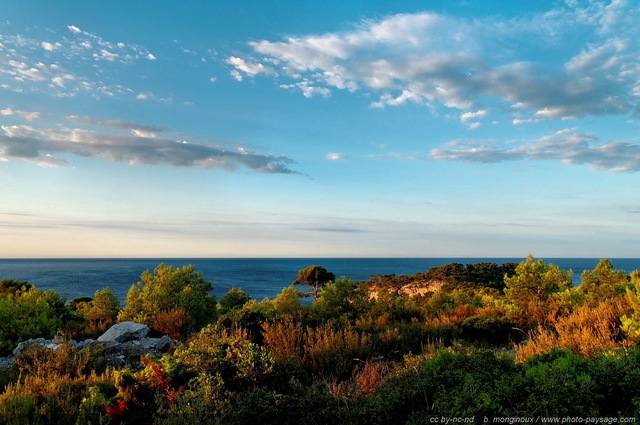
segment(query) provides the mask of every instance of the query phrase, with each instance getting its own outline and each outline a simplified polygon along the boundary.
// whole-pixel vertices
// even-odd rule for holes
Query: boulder
[[[97,341],[102,342],[115,341],[121,343],[127,342],[129,341],[142,339],[146,337],[149,331],[149,326],[130,321],[121,322],[114,325],[98,338]]]
[[[36,349],[42,349],[44,344],[48,342],[43,338],[37,338],[35,339],[31,339],[24,341],[20,342],[12,352],[14,357],[18,356],[25,351]]]

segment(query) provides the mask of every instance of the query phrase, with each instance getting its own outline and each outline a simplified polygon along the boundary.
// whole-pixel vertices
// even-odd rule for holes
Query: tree
[[[292,282],[293,285],[302,284],[311,287],[307,295],[313,294],[315,300],[317,297],[320,290],[325,283],[335,280],[335,275],[332,273],[327,271],[323,266],[312,265],[298,271],[298,276],[296,280]]]
[[[513,276],[504,275],[505,287],[504,292],[508,300],[526,312],[540,322],[544,321],[550,305],[550,300],[553,294],[564,291],[573,287],[572,278],[573,274],[571,270],[565,271],[552,264],[546,264],[541,259],[535,260],[530,254],[527,259],[518,265]]]
[[[53,290],[42,291],[37,289],[32,285],[25,282],[10,281],[10,282],[3,281],[4,288],[15,288],[0,294],[0,355],[7,355],[21,341],[36,337],[52,338],[58,330],[62,328],[70,318],[70,310],[65,304],[66,300]]]
[[[245,291],[241,289],[231,288],[225,295],[220,298],[220,306],[221,308],[220,313],[225,314],[234,309],[239,309],[247,302],[252,299]]]
[[[119,321],[131,320],[149,325],[152,329],[172,335],[180,335],[184,337],[193,330],[198,330],[207,324],[216,320],[217,305],[215,296],[208,294],[213,289],[213,285],[204,279],[201,272],[196,272],[191,264],[178,269],[161,263],[153,272],[145,271],[141,276],[141,281],[133,285],[128,292],[126,300],[126,306],[118,316]]]
[[[92,300],[86,303],[79,303],[77,309],[84,313],[86,320],[93,322],[106,330],[110,326],[116,321],[120,308],[120,304],[117,298],[107,286],[101,290],[96,291]]]
[[[623,271],[614,269],[610,259],[601,259],[593,271],[584,270],[581,276],[581,284],[578,289],[590,300],[596,303],[607,300],[624,296],[629,285],[629,276]]]
[[[332,282],[327,283],[322,289],[318,297],[314,303],[315,308],[325,319],[338,318],[345,315],[348,319],[354,319],[359,315],[369,310],[372,304],[365,286],[363,285],[358,286],[350,279],[343,277]]]

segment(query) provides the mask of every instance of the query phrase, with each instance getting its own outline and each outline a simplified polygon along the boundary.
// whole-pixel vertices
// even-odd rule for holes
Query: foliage
[[[32,338],[42,337],[51,338],[63,327],[70,317],[70,311],[65,305],[65,299],[60,297],[54,290],[41,291],[30,285],[24,285],[21,281],[19,289],[11,283],[6,285],[6,279],[4,289],[11,288],[0,295],[0,355],[8,355],[19,342]]]
[[[301,303],[300,292],[292,284],[273,300],[252,301],[244,291],[234,288],[220,299],[220,317],[216,319],[215,299],[209,295],[210,284],[190,267],[178,269],[161,265],[153,273],[147,272],[131,290],[120,319],[148,320],[154,330],[184,337],[194,329],[201,328],[173,352],[160,358],[144,357],[141,369],[111,371],[100,355],[64,342],[58,350],[36,349],[24,352],[0,378],[6,389],[0,396],[0,423],[67,424],[295,424],[299,423],[400,424],[435,423],[434,418],[474,418],[476,423],[486,418],[577,417],[634,417],[640,415],[640,323],[640,272],[626,273],[615,271],[609,260],[602,260],[593,271],[583,273],[582,287],[572,288],[571,273],[530,257],[508,273],[503,270],[505,292],[495,280],[498,267],[491,262],[464,266],[455,264],[410,276],[388,275],[378,281],[413,285],[428,278],[449,279],[441,289],[419,295],[406,295],[390,286],[379,286],[376,298],[370,297],[368,285],[345,278],[323,282],[313,303]],[[41,292],[25,282],[3,281],[0,285],[0,330],[8,331],[8,323],[22,325],[32,337],[50,335],[57,329],[85,330],[113,321],[119,305],[108,289],[96,292],[93,299],[76,298],[68,308],[55,292]],[[513,342],[526,335],[529,340],[514,346]],[[23,328],[11,329],[15,338]]]
[[[581,283],[578,289],[587,299],[591,303],[596,303],[617,298],[621,298],[625,293],[629,285],[630,277],[623,271],[614,269],[611,260],[607,259],[601,259],[593,271],[584,270],[581,276]]]
[[[275,314],[282,317],[286,317],[287,316],[298,319],[302,317],[306,314],[307,310],[301,301],[305,294],[299,291],[292,285],[291,285],[282,289],[282,291],[272,302]]]
[[[544,263],[541,259],[535,260],[530,254],[527,259],[517,266],[515,275],[505,277],[505,287],[504,292],[508,300],[521,309],[525,316],[532,317],[534,322],[541,323],[545,322],[549,312],[549,308],[553,303],[553,295],[569,289],[573,287],[571,271],[564,271],[553,265]]]
[[[72,336],[77,339],[96,338],[107,330],[116,322],[120,309],[120,304],[117,298],[108,287],[94,292],[94,298],[85,297],[73,299],[69,307],[80,315],[75,326],[68,326],[66,330],[70,331]]]
[[[248,302],[251,298],[246,292],[241,289],[231,288],[225,295],[220,298],[220,314],[225,314],[234,309],[238,309]]]
[[[335,280],[335,275],[332,273],[327,271],[323,266],[312,265],[298,271],[297,279],[292,282],[293,285],[302,284],[310,287],[309,295],[313,295],[314,299],[316,299],[321,288],[325,283]]]
[[[96,363],[88,351],[80,353],[70,344],[66,343],[56,350],[44,349],[25,353],[15,361],[21,370],[22,378],[8,385],[0,396],[0,423],[15,424],[73,424],[81,425],[108,423],[106,409],[109,404],[109,399],[115,395],[114,378],[112,373]]]
[[[119,313],[118,321],[130,320],[149,325],[153,330],[184,338],[194,330],[198,330],[207,324],[216,320],[216,298],[209,293],[213,288],[211,283],[203,279],[202,274],[195,271],[192,265],[176,268],[162,263],[153,272],[145,271],[141,276],[141,281],[131,287],[126,297],[126,307]]]
[[[539,325],[535,331],[530,332],[529,341],[517,347],[517,357],[521,362],[532,356],[549,352],[556,348],[565,349],[584,357],[593,357],[602,352],[610,351],[621,347],[620,340],[620,317],[624,311],[624,306],[610,302],[604,302],[594,307],[587,305],[580,307],[570,314],[555,317],[545,326]]]
[[[626,315],[621,318],[623,330],[630,340],[636,343],[640,341],[640,271],[633,271],[630,276],[630,286],[626,292],[626,297],[629,303],[631,311]]]
[[[34,288],[34,286],[26,281],[19,281],[12,279],[2,279],[0,282],[0,297],[10,295],[14,295],[18,293],[22,293]]]
[[[350,279],[343,277],[334,281],[324,285],[318,297],[314,303],[315,310],[324,320],[343,317],[352,320],[358,316],[367,312],[370,308],[371,304],[366,287],[362,285],[358,286]]]

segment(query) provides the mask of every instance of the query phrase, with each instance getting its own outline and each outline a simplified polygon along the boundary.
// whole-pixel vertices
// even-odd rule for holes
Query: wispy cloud
[[[166,164],[183,167],[222,168],[231,171],[241,166],[263,173],[296,173],[289,167],[294,161],[284,156],[265,155],[249,151],[245,146],[237,146],[235,150],[228,150],[221,146],[188,142],[160,136],[168,130],[163,127],[142,125],[120,120],[111,120],[97,121],[87,117],[69,116],[67,120],[95,127],[105,128],[112,131],[101,132],[94,129],[60,127],[52,128],[39,128],[29,125],[0,125],[0,159],[18,158],[36,163],[42,166],[55,167],[67,165],[67,161],[53,156],[60,153],[69,153],[86,157],[104,158],[117,162],[123,162],[131,165],[142,164]]]
[[[0,110],[0,116],[11,116],[13,115],[18,116],[29,121],[36,119],[41,119],[41,112],[29,112],[18,110],[14,110],[8,107],[7,108]]]
[[[409,102],[454,108],[469,113],[485,110],[489,99],[502,104],[517,106],[513,112],[518,125],[532,119],[555,119],[602,115],[639,114],[640,82],[640,46],[639,9],[631,2],[619,0],[613,2],[593,1],[586,3],[569,1],[553,10],[523,18],[511,19],[487,17],[472,20],[433,13],[391,15],[379,21],[364,21],[351,31],[292,37],[282,41],[263,40],[249,43],[253,52],[243,57],[233,56],[227,60],[236,79],[268,75],[293,82],[279,83],[280,87],[297,88],[307,97],[312,91],[326,95],[332,90],[366,91],[379,95],[373,106],[400,105]],[[478,126],[478,121],[467,121],[471,128]],[[575,37],[586,33],[590,37]],[[590,44],[580,41],[589,38]]]
[[[327,159],[330,160],[334,161],[339,160],[346,160],[348,157],[346,155],[339,153],[328,153],[326,156]]]
[[[43,35],[46,39],[29,37],[19,34],[0,34],[0,87],[15,92],[28,92],[45,93],[58,97],[70,97],[85,93],[95,96],[135,96],[135,91],[116,82],[103,81],[106,66],[125,66],[137,61],[154,61],[157,57],[142,46],[132,43],[114,42],[106,40],[95,34],[85,31],[74,25],[69,25],[63,32],[52,30]],[[154,98],[151,94],[146,98]],[[100,71],[95,73],[98,66]]]
[[[614,172],[640,172],[640,145],[637,140],[631,141],[613,141],[603,142],[593,134],[582,134],[573,129],[564,129],[536,140],[523,142],[513,147],[504,147],[491,142],[455,146],[449,149],[433,149],[430,153],[430,158],[441,160],[450,160],[485,163],[491,163],[518,160],[555,160],[570,164],[586,165],[595,170]]]

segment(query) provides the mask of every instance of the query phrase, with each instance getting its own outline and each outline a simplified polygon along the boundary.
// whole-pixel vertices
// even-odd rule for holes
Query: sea
[[[87,296],[92,297],[95,292],[108,286],[123,305],[129,288],[140,280],[140,275],[147,270],[152,271],[161,263],[177,267],[192,265],[214,286],[213,294],[219,298],[232,288],[241,288],[254,299],[274,298],[297,278],[297,271],[311,265],[321,265],[338,277],[344,276],[356,281],[366,281],[370,275],[405,275],[425,272],[431,268],[450,263],[471,264],[485,262],[491,262],[500,265],[506,262],[521,263],[525,258],[246,258],[242,259],[198,258],[142,258],[138,259],[0,259],[0,279],[12,279],[29,282],[42,290],[53,289],[69,301],[77,297]],[[576,285],[580,284],[580,276],[584,270],[593,270],[600,258],[542,258],[546,263],[555,265],[564,270],[572,270],[574,274],[573,281]],[[613,259],[614,269],[629,272],[640,269],[640,259],[628,258]]]

